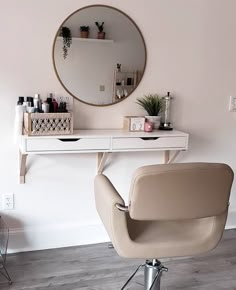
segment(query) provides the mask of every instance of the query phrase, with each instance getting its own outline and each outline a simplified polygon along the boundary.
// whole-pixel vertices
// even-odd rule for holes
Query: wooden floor
[[[9,255],[7,261],[7,268],[13,280],[13,284],[9,287],[4,277],[0,277],[0,289],[3,290],[9,289],[13,290],[34,289],[41,290],[45,289],[50,290],[119,290],[129,275],[141,261],[121,258],[117,255],[114,249],[109,249],[106,244],[93,245],[50,250],[15,254]],[[223,240],[217,248],[207,255],[194,258],[189,258],[174,260],[166,260],[164,264],[169,268],[169,272],[164,274],[162,280],[162,289],[201,290],[211,290],[236,289],[236,230],[229,230],[225,232]],[[142,272],[140,272],[132,283],[127,289],[137,290],[142,289]]]

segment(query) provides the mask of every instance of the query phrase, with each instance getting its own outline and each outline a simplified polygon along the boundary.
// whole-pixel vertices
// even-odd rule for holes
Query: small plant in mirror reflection
[[[89,34],[89,26],[80,26],[80,37],[83,38],[88,38]]]
[[[121,70],[121,64],[117,63],[117,72],[120,72]]]
[[[70,47],[72,43],[72,38],[70,29],[67,27],[62,27],[61,30],[61,35],[63,39],[63,56],[65,60],[68,54],[68,50]]]
[[[89,30],[89,26],[80,26],[80,31],[83,32],[88,32]]]
[[[157,116],[160,112],[162,108],[162,102],[160,96],[156,94],[151,94],[147,95],[143,96],[145,97],[138,98],[136,103],[142,107],[148,114],[150,116]]]
[[[98,28],[99,32],[103,32],[104,27],[104,23],[103,21],[101,25],[100,26],[99,22],[95,22],[95,23]]]

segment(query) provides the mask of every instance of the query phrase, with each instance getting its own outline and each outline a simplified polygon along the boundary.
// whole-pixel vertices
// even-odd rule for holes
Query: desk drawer
[[[42,151],[78,151],[101,150],[105,150],[109,149],[110,145],[110,139],[108,138],[73,138],[75,139],[69,138],[57,138],[53,139],[41,138],[35,137],[35,139],[28,139],[26,142],[26,150],[27,152]]]
[[[130,149],[134,149],[132,150],[139,149],[158,149],[158,148],[162,149],[177,148],[181,148],[186,149],[187,139],[186,137],[170,137],[138,138],[134,138],[130,137],[132,138],[113,138],[112,148],[113,150],[117,150],[122,149],[120,150]]]

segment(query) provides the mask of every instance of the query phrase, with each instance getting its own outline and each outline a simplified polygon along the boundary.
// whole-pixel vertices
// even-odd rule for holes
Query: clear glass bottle
[[[167,95],[162,98],[162,107],[161,120],[161,124],[159,129],[164,130],[172,130],[173,128],[171,122],[171,102],[172,98],[170,94],[170,92],[168,92]]]

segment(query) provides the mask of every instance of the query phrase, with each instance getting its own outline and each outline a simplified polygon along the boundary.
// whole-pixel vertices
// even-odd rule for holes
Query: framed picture
[[[125,116],[123,125],[124,124],[123,128],[129,131],[144,131],[145,117],[135,116]]]

